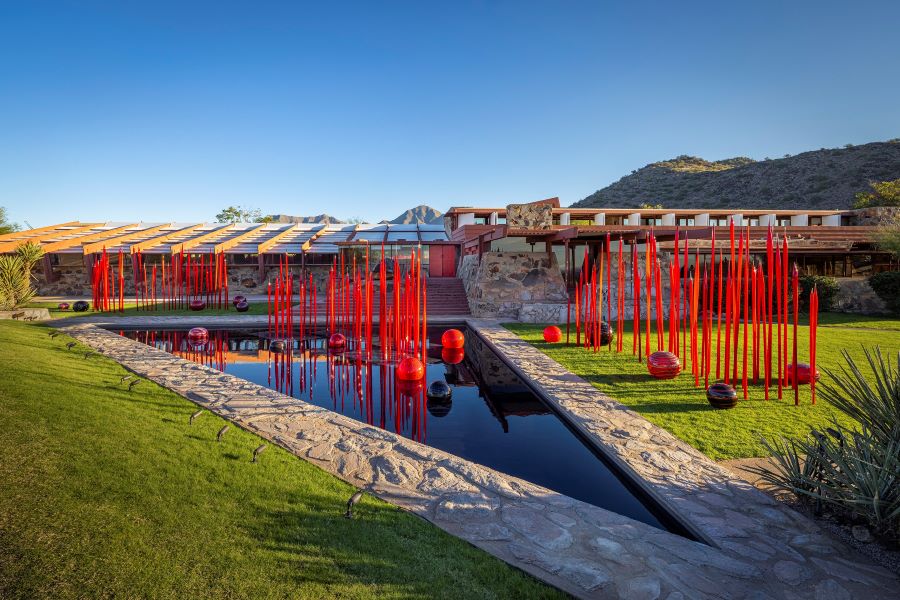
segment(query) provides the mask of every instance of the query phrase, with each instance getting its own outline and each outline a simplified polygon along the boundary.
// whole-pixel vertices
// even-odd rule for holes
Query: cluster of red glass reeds
[[[795,403],[799,404],[797,347],[800,291],[799,273],[796,263],[791,267],[787,238],[778,239],[771,225],[767,232],[764,263],[751,257],[749,227],[737,235],[732,222],[729,247],[718,247],[713,230],[710,260],[702,259],[696,243],[692,262],[689,240],[675,233],[672,255],[665,275],[658,254],[658,243],[652,231],[648,235],[642,270],[635,244],[631,251],[633,353],[640,360],[655,350],[672,352],[690,366],[695,386],[699,387],[701,379],[707,387],[715,364],[715,378],[741,388],[744,399],[749,398],[749,384],[762,381],[765,399],[769,400],[771,380],[777,381],[777,396],[782,399],[785,386],[793,389]],[[601,346],[601,321],[605,319],[611,326],[613,301],[615,305],[616,352],[623,352],[622,335],[625,329],[626,272],[623,240],[619,240],[616,283],[613,291],[611,240],[607,233],[605,249],[592,259],[586,249],[582,270],[575,285],[574,310],[569,312],[566,334],[567,344],[570,339],[571,319],[574,312],[575,343],[597,352]],[[809,335],[812,399],[815,403],[816,332],[818,319],[818,293],[814,288],[810,296]],[[669,297],[667,311],[662,283],[664,274],[668,279]]]

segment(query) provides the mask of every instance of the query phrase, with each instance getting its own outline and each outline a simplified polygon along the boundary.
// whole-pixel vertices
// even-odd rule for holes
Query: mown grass
[[[624,337],[625,353],[619,354],[603,349],[597,353],[576,347],[572,330],[572,345],[545,343],[542,338],[543,325],[515,324],[505,326],[596,387],[716,460],[764,456],[768,455],[760,441],[761,437],[773,438],[777,436],[798,437],[807,436],[811,427],[826,428],[834,419],[850,424],[849,419],[820,399],[812,406],[808,386],[801,386],[799,407],[794,405],[793,390],[785,390],[784,400],[777,400],[776,385],[772,385],[770,400],[764,401],[763,384],[750,386],[750,399],[729,410],[714,410],[707,404],[702,380],[696,389],[689,367],[676,380],[655,380],[648,374],[645,363],[639,363],[631,353],[633,335],[627,332]],[[900,320],[881,319],[873,320],[823,314],[818,336],[817,368],[839,368],[844,362],[840,352],[845,349],[858,361],[864,361],[863,347],[879,346],[889,356],[895,356],[900,349]],[[808,327],[800,326],[798,343],[800,362],[808,362]],[[830,379],[823,372],[822,381]]]
[[[262,440],[233,426],[219,443],[214,438],[225,421],[206,412],[190,427],[187,419],[197,406],[145,379],[130,392],[118,382],[127,371],[99,354],[85,359],[81,345],[67,351],[65,335],[51,339],[44,326],[6,321],[0,325],[0,541],[0,597],[256,598],[545,598],[561,594],[416,517],[366,496],[357,508],[358,519],[346,520],[342,513],[354,488],[271,444],[254,465],[249,457]]]
[[[244,313],[238,313],[231,305],[227,310],[209,308],[202,311],[193,311],[189,309],[163,310],[165,309],[152,310],[138,309],[134,301],[126,302],[122,312],[117,311],[97,312],[90,310],[86,312],[75,312],[71,310],[58,310],[58,302],[33,302],[28,304],[27,308],[47,308],[53,318],[64,318],[96,315],[115,317],[153,316],[170,316],[193,315],[209,316],[236,315],[267,315],[267,302],[250,302],[248,311]]]

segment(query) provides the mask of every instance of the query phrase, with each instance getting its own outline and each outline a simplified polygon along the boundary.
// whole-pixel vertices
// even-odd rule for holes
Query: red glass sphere
[[[341,351],[345,348],[346,344],[346,339],[344,335],[340,333],[334,333],[329,337],[328,344],[329,349],[336,351]]]
[[[237,295],[233,297],[232,301],[235,306],[236,306],[242,302],[246,302],[247,300],[245,296],[241,295]]]
[[[193,327],[188,333],[188,340],[191,344],[195,345],[199,345],[204,344],[208,342],[209,336],[208,330],[202,327]]]
[[[556,343],[562,341],[562,332],[560,328],[556,326],[549,326],[544,329],[543,334],[544,341],[548,343]]]
[[[425,374],[425,367],[419,359],[414,357],[406,357],[401,360],[397,367],[397,376],[400,380],[407,381],[412,381],[421,380]]]
[[[811,369],[810,365],[803,363],[797,363],[797,375],[798,385],[805,385],[811,383]],[[786,377],[788,385],[793,385],[794,366],[792,363],[787,366],[787,373]],[[820,373],[817,369],[815,372],[815,379],[817,382],[820,378]]]
[[[465,356],[465,352],[463,348],[443,348],[441,352],[441,359],[446,364],[454,365],[462,362]]]
[[[70,307],[69,303],[65,302],[63,302],[58,304],[58,309],[64,311],[69,309]]]
[[[206,309],[206,304],[204,300],[200,299],[190,301],[189,307],[191,311],[200,311]]]
[[[459,329],[448,329],[442,334],[441,341],[443,347],[450,349],[459,349],[464,347],[465,341],[464,335]]]
[[[654,377],[658,379],[669,379],[677,377],[680,374],[682,366],[678,357],[672,353],[665,351],[659,351],[651,354],[648,358],[647,364],[649,373]]]

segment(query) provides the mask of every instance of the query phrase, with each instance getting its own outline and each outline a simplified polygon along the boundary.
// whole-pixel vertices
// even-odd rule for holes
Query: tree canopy
[[[7,222],[7,216],[5,207],[0,207],[0,235],[15,232],[20,229],[19,224]]]
[[[263,216],[260,209],[252,209],[248,207],[236,206],[228,206],[216,215],[217,222],[224,223],[253,222],[271,222],[271,217],[267,216]]]
[[[888,206],[900,206],[900,179],[890,181],[872,182],[870,185],[873,191],[857,193],[854,208],[862,208]]]

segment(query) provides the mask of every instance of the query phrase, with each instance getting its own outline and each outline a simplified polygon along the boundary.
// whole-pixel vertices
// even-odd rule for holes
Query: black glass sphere
[[[89,310],[89,302],[81,300],[75,302],[72,307],[72,310],[76,312],[85,312]]]

